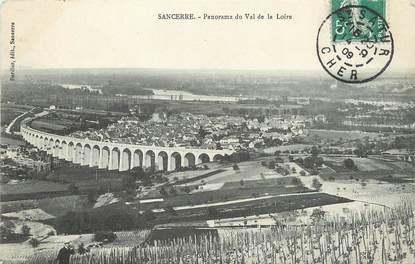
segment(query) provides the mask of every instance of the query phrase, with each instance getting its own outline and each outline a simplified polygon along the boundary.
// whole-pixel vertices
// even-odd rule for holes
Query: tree
[[[23,234],[27,236],[31,235],[30,234],[30,227],[28,227],[25,223],[21,228],[22,235]]]
[[[283,163],[284,162],[283,158],[279,157],[276,157],[275,160],[277,163]]]
[[[300,157],[294,161],[297,162],[295,163],[302,165],[304,164],[304,160]]]
[[[244,184],[244,180],[242,178],[240,181],[240,185],[243,186]]]
[[[238,169],[239,171],[239,167],[238,164],[234,164],[233,166],[233,170],[237,171]]]
[[[268,167],[270,169],[275,169],[276,163],[275,161],[270,161]]]
[[[205,130],[204,129],[202,126],[200,126],[197,136],[200,140],[201,139],[205,138],[206,134],[207,135],[211,133]]]
[[[309,169],[313,168],[314,162],[312,158],[313,157],[306,157],[304,160],[304,167]]]
[[[312,156],[317,157],[319,153],[319,151],[317,147],[315,146],[314,145],[311,149],[310,154],[311,152]]]
[[[312,182],[312,187],[317,190],[320,191],[322,186],[322,183],[316,178],[314,178]]]
[[[178,215],[176,211],[173,207],[169,206],[170,207],[166,207],[165,210],[167,212],[174,216],[177,216]]]
[[[188,194],[188,192],[189,194],[191,190],[189,186],[187,186],[187,185],[183,187],[182,191]]]
[[[301,185],[302,184],[301,180],[295,177],[291,180],[291,183],[294,185]]]
[[[88,197],[88,202],[91,203],[91,204],[96,202],[97,196],[97,192],[94,190],[90,190],[89,192],[88,190],[87,199]]]
[[[364,158],[368,156],[368,152],[367,147],[366,148],[363,144],[359,144],[357,148],[357,149],[354,150],[354,154],[359,157]]]
[[[126,174],[122,176],[122,181],[121,179],[122,185],[123,190],[130,191],[135,190],[136,188],[135,177],[134,175],[130,173],[131,174]]]
[[[323,165],[324,161],[325,160],[321,157],[316,157],[315,161],[313,162],[317,165],[315,166],[321,167]]]
[[[315,208],[312,213],[310,217],[311,218],[313,223],[317,223],[324,220],[326,213],[325,211],[320,208]]]
[[[130,170],[130,174],[133,175],[134,178],[138,180],[143,180],[146,176],[146,174],[142,167],[135,167]]]
[[[5,226],[6,225],[1,225],[0,228],[0,234],[1,238],[7,240],[9,236],[13,233],[13,230],[12,229]]]
[[[353,160],[349,158],[347,159],[345,159],[344,162],[344,166],[349,169],[351,170],[355,170],[356,168],[356,166]]]
[[[303,170],[301,170],[300,173],[301,176],[306,176],[306,172]]]
[[[160,191],[160,194],[164,197],[168,197],[169,196],[167,191],[166,191],[164,187],[161,187],[159,193]]]
[[[174,186],[172,184],[169,189],[169,193],[173,196],[176,196],[177,194],[177,192]]]

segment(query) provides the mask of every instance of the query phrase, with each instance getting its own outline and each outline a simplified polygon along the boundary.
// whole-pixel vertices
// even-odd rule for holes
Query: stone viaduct
[[[226,154],[231,155],[234,151],[229,149],[218,150],[212,149],[205,149],[178,147],[170,147],[148,146],[100,141],[57,135],[33,129],[27,125],[27,122],[23,121],[21,125],[21,134],[26,141],[40,150],[45,151],[53,156],[76,164],[103,169],[125,171],[129,170],[135,167],[140,167],[145,168],[150,167],[154,167],[159,170],[171,171],[181,167],[190,167],[199,164],[216,160]]]

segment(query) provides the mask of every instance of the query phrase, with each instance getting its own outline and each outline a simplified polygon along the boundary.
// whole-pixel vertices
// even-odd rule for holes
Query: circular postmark
[[[374,79],[384,72],[389,65],[392,59],[394,51],[394,45],[393,38],[386,20],[377,12],[367,7],[358,5],[349,5],[336,10],[329,15],[322,23],[318,31],[316,46],[318,58],[322,66],[328,74],[340,81],[348,83],[361,83],[370,81]]]

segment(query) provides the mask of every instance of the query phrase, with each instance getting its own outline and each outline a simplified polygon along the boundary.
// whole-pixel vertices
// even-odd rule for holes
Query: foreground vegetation
[[[283,225],[270,229],[219,229],[217,233],[201,233],[184,238],[177,238],[172,240],[154,241],[134,247],[123,247],[95,248],[84,254],[78,254],[71,257],[71,263],[81,264],[86,263],[282,263],[286,264],[303,263],[414,263],[415,252],[414,245],[414,220],[413,207],[408,203],[404,202],[393,209],[376,210],[372,209],[361,212],[353,212],[348,217],[326,220],[322,214],[314,213],[310,225],[296,226],[287,226]],[[56,252],[46,252],[24,259],[16,260],[4,263],[52,263]]]

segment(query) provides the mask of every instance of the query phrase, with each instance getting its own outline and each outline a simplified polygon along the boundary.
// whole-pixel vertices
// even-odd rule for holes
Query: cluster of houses
[[[145,122],[140,121],[138,117],[128,116],[123,117],[116,123],[110,125],[104,129],[97,130],[79,131],[71,134],[71,136],[81,138],[87,138],[94,140],[142,145],[172,147],[176,146],[211,149],[225,148],[234,149],[241,149],[252,148],[256,145],[266,143],[266,138],[273,139],[277,139],[283,142],[289,141],[292,137],[303,135],[307,132],[306,126],[310,121],[308,118],[297,116],[290,118],[283,118],[278,116],[272,117],[267,117],[260,121],[256,118],[252,119],[248,119],[238,116],[221,116],[209,117],[205,115],[196,115],[189,113],[185,113],[173,114],[169,116],[163,113],[154,113],[151,119]]]

